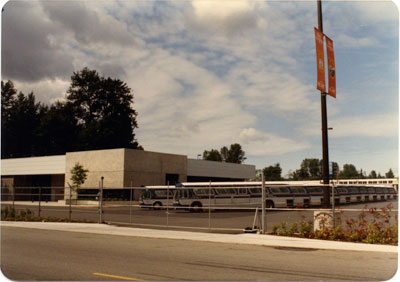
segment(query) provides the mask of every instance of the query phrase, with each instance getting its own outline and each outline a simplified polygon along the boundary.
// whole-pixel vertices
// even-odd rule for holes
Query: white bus
[[[176,189],[175,186],[145,186],[141,191],[139,202],[140,207],[144,208],[159,209],[162,207],[171,206],[173,205],[174,197],[174,193]]]
[[[198,211],[209,207],[215,209],[226,207],[261,207],[262,186],[262,182],[217,182],[209,183],[205,182],[193,183],[185,183],[177,184],[174,196],[174,206],[178,208],[184,208],[193,211]],[[314,206],[320,206],[323,201],[323,185],[312,185],[304,183],[295,185],[288,182],[265,182],[266,208],[298,208]],[[341,185],[334,188],[334,200],[336,205],[366,202],[388,200],[397,198],[397,193],[394,188],[390,187],[362,186],[349,186]],[[332,186],[329,185],[330,197],[332,197]]]

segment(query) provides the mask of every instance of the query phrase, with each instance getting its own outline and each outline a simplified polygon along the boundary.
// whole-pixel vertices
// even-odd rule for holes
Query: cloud
[[[329,138],[358,137],[379,137],[383,138],[390,137],[398,137],[398,113],[371,113],[367,115],[355,115],[355,114],[348,116],[330,118],[328,126],[333,127],[333,130],[329,132]],[[317,124],[313,125],[308,124],[300,129],[305,135],[314,135],[316,136],[321,134],[320,128]]]
[[[11,1],[4,6],[2,22],[2,74],[9,79],[24,81],[36,81],[44,78],[49,79],[64,77],[72,71],[73,54],[63,52],[62,48],[60,49],[56,39],[60,32],[58,28],[47,21],[45,16],[38,3]],[[29,13],[21,13],[21,11],[29,11]]]
[[[88,7],[85,2],[73,2],[75,3],[57,1],[53,2],[42,2],[43,11],[48,15],[49,20],[54,23],[58,23],[64,28],[74,34],[74,38],[79,42],[83,44],[89,44],[98,43],[110,45],[122,45],[126,46],[135,43],[133,36],[128,32],[126,24],[117,20],[111,16],[107,15],[101,7],[98,7],[92,3]]]
[[[59,100],[63,100],[64,96],[70,85],[70,80],[64,80],[60,79],[45,79],[35,82],[27,82],[15,80],[14,84],[18,91],[22,91],[25,95],[33,91],[35,95],[42,103],[49,104]]]
[[[215,34],[219,33],[230,36],[237,34],[241,34],[245,31],[260,27],[266,28],[266,22],[262,19],[257,17],[255,10],[256,6],[254,2],[245,0],[235,1],[214,1],[194,0],[192,3],[192,10],[189,11],[187,18],[192,28],[198,31],[202,31]]]
[[[246,153],[250,155],[260,156],[261,155],[279,155],[287,153],[300,151],[306,149],[310,147],[309,143],[291,139],[279,136],[275,134],[268,133],[262,132],[253,128],[245,128],[240,133],[239,138],[242,143],[244,148],[246,148]]]
[[[341,45],[342,48],[361,48],[377,46],[380,44],[378,39],[370,37],[361,37],[351,36],[344,34],[338,34],[335,38],[336,43],[335,44]]]
[[[337,118],[333,119],[330,123],[334,129],[331,134],[332,138],[345,137],[353,136],[354,137],[358,136],[375,137],[398,137],[398,114],[391,113],[387,114],[385,113],[383,114],[379,113],[377,114],[370,114],[367,116],[357,116]]]

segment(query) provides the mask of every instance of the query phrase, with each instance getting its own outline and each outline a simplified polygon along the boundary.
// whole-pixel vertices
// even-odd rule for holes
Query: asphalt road
[[[255,211],[239,211],[217,210],[210,213],[206,210],[200,213],[192,213],[182,210],[153,210],[134,207],[122,206],[112,206],[108,205],[104,207],[103,218],[104,221],[120,224],[133,224],[134,226],[160,228],[195,230],[230,233],[242,233],[244,228],[253,226],[255,215]],[[289,227],[292,222],[298,222],[303,219],[312,221],[314,214],[312,210],[300,210],[298,211],[268,211],[266,214],[267,231],[272,231],[273,225],[286,221]],[[88,219],[98,223],[99,220],[98,207],[81,207],[74,206],[72,210],[72,219]],[[68,218],[69,214],[68,206],[51,207],[47,206],[41,206],[41,216],[50,216],[55,217]],[[398,206],[398,201],[387,201],[385,202],[374,202],[368,203],[368,208],[375,207],[379,209],[392,203],[395,210]],[[345,211],[343,214],[343,219],[350,218],[356,218],[361,213],[358,211]],[[365,204],[344,205],[342,208],[349,209],[363,209]],[[17,206],[17,208],[28,208],[38,215],[38,206]],[[256,225],[260,227],[260,216],[256,221]],[[398,212],[392,212],[392,221]],[[261,216],[261,211],[258,215]]]
[[[156,239],[110,235],[102,235],[6,227],[2,226],[1,231],[1,268],[6,277],[13,280],[67,281],[124,280],[207,280],[254,281],[258,280],[271,281],[337,281],[341,280],[362,281],[382,281],[390,279],[397,272],[397,254],[393,253],[345,251],[340,251],[263,247],[258,246],[165,239]]]

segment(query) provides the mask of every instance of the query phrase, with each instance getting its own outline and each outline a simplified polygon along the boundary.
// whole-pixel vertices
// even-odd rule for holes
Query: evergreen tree
[[[127,84],[118,79],[100,77],[97,71],[84,68],[83,70],[74,74],[71,78],[71,85],[67,92],[67,100],[66,105],[71,107],[75,114],[76,122],[81,126],[78,138],[78,143],[81,150],[118,148],[137,148],[138,144],[135,138],[134,129],[138,127],[136,120],[137,113],[131,106],[133,103],[133,96],[130,89]]]
[[[276,165],[266,167],[263,169],[264,179],[267,181],[277,181],[282,180],[282,175],[281,177],[282,169],[279,163],[274,164]]]

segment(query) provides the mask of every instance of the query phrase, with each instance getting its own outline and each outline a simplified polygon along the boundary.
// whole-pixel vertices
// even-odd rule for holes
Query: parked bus
[[[160,209],[161,207],[172,206],[174,199],[174,193],[177,187],[173,186],[145,186],[141,191],[139,202],[140,207],[145,208]]]
[[[210,207],[217,209],[224,207],[261,207],[262,187],[262,182],[217,182],[209,183],[205,182],[193,183],[181,183],[176,186],[174,197],[174,207],[183,208],[193,211],[200,210]],[[319,206],[323,203],[323,185],[312,185],[304,183],[303,185],[296,185],[286,182],[265,182],[265,188],[266,202],[265,206],[268,208],[285,208]],[[343,185],[336,187],[329,186],[330,200],[334,191],[334,200],[336,205],[376,201],[392,199],[397,199],[397,193],[394,188],[390,187],[362,186],[346,186]]]

